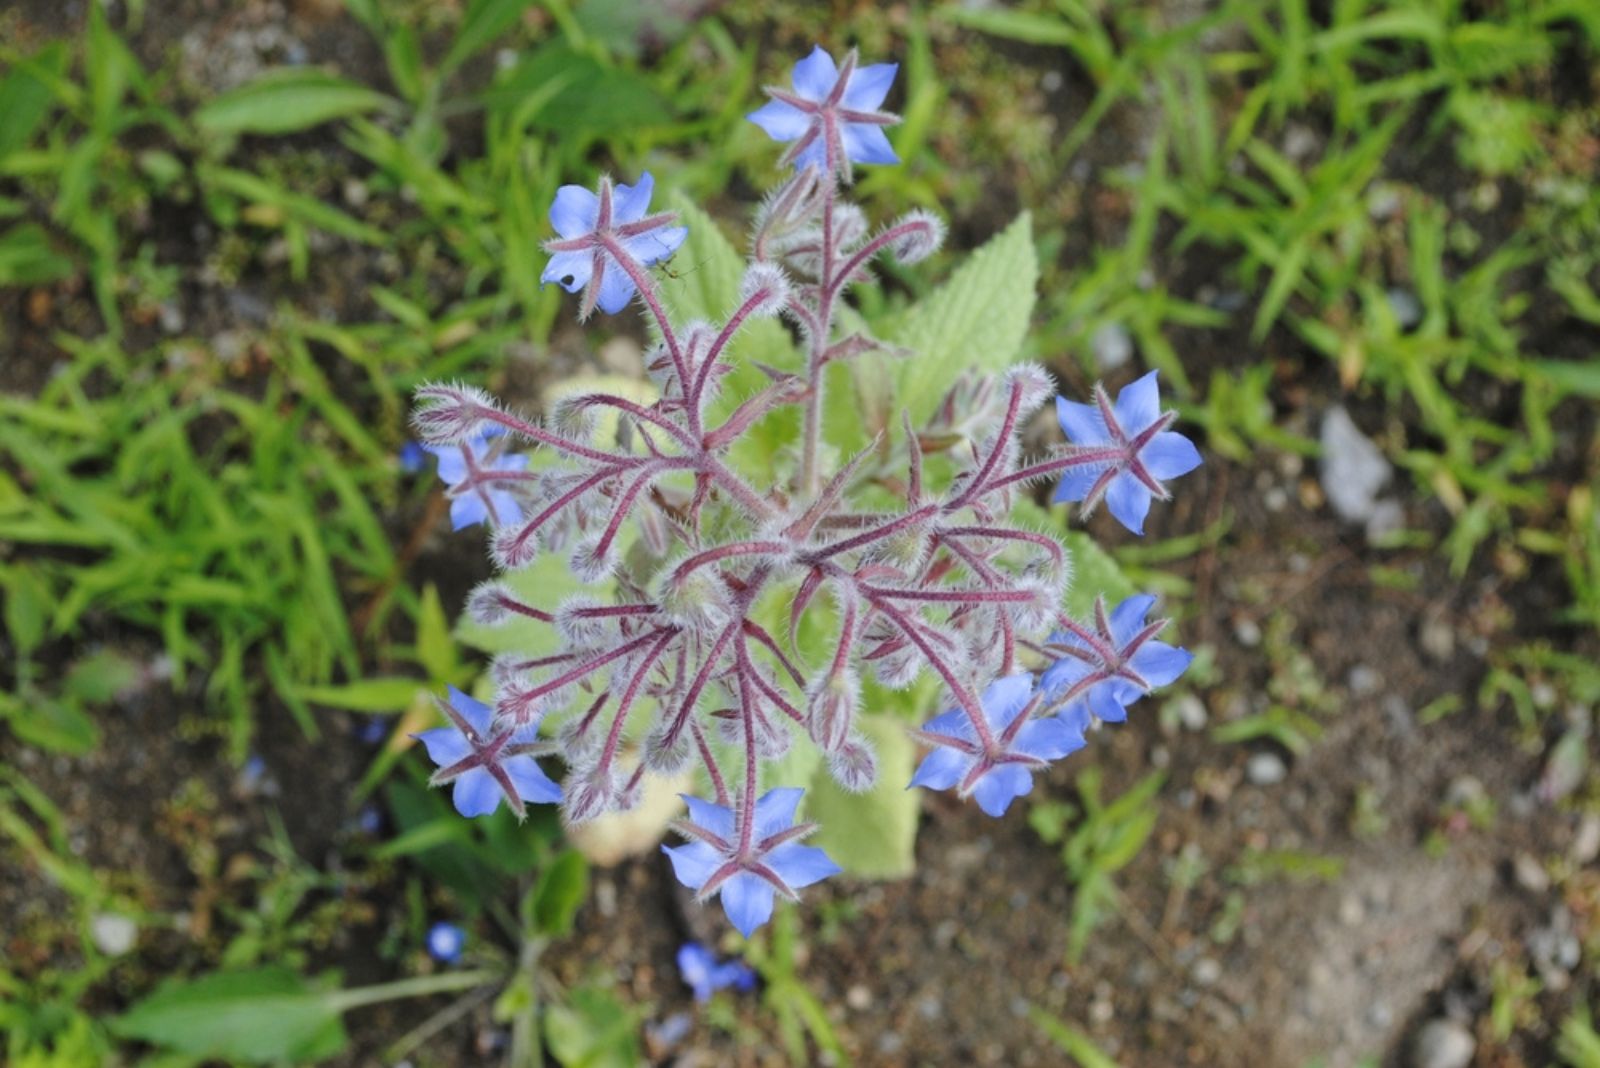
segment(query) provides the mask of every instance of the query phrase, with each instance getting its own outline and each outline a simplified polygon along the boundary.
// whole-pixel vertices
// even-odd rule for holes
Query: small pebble
[[[1379,491],[1392,478],[1393,468],[1377,445],[1361,431],[1344,407],[1334,406],[1323,418],[1320,433],[1320,442],[1323,453],[1320,471],[1320,485],[1326,498],[1340,518],[1350,522],[1365,523],[1372,518],[1377,504]]]
[[[1339,903],[1338,913],[1340,922],[1349,927],[1357,927],[1364,923],[1366,916],[1366,910],[1365,905],[1360,895],[1356,893],[1345,894]]]
[[[1444,662],[1452,657],[1455,647],[1455,634],[1449,623],[1439,616],[1432,616],[1424,622],[1419,633],[1419,644],[1423,652],[1435,661]]]
[[[1382,676],[1373,668],[1364,664],[1360,664],[1351,669],[1348,678],[1348,685],[1351,695],[1357,697],[1365,697],[1377,692],[1382,686]]]
[[[1252,619],[1248,617],[1242,617],[1235,622],[1234,629],[1236,640],[1243,646],[1247,648],[1253,648],[1259,645],[1262,639],[1262,632],[1260,626]]]
[[[1269,751],[1252,754],[1246,764],[1246,775],[1251,783],[1258,786],[1272,785],[1281,782],[1286,777],[1288,770],[1282,759],[1276,754]]]
[[[1096,330],[1090,340],[1091,349],[1097,366],[1101,371],[1111,371],[1124,365],[1133,357],[1133,340],[1127,329],[1119,323],[1105,323]]]
[[[846,1003],[852,1010],[863,1011],[870,1007],[873,999],[871,991],[866,985],[858,984],[850,987],[846,994]]]
[[[1600,855],[1600,814],[1590,812],[1583,816],[1568,852],[1573,861],[1581,865],[1588,864]]]
[[[1222,976],[1222,965],[1212,957],[1204,957],[1195,963],[1193,970],[1193,977],[1195,982],[1203,986],[1210,986],[1217,982]]]
[[[98,913],[91,918],[91,937],[96,947],[108,956],[119,956],[126,953],[133,948],[138,932],[138,925],[131,918],[111,913]]]
[[[1387,301],[1401,330],[1410,330],[1421,322],[1424,311],[1417,297],[1409,291],[1398,288],[1390,288],[1386,294]]]
[[[1410,1048],[1409,1068],[1467,1068],[1474,1056],[1476,1044],[1472,1034],[1459,1023],[1448,1019],[1435,1019],[1424,1025],[1416,1034]]]
[[[1207,726],[1208,716],[1205,704],[1197,695],[1186,693],[1177,698],[1173,705],[1178,722],[1186,729],[1192,731],[1201,731]]]
[[[1517,853],[1513,861],[1513,873],[1519,886],[1536,894],[1545,892],[1550,887],[1550,877],[1543,864],[1528,852]]]

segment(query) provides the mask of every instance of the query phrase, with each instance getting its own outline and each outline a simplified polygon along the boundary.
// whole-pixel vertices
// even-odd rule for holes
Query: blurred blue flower
[[[496,478],[497,473],[520,474],[526,469],[528,459],[525,455],[500,452],[496,440],[503,432],[502,428],[494,426],[480,436],[458,445],[422,446],[438,457],[438,473],[451,499],[451,520],[455,530],[486,521],[492,526],[508,525],[521,518],[522,510],[517,496],[506,487],[511,481]]]
[[[1184,673],[1193,658],[1192,653],[1153,639],[1170,622],[1164,619],[1146,624],[1146,617],[1157,599],[1150,595],[1137,595],[1125,600],[1107,616],[1103,601],[1096,601],[1094,631],[1085,628],[1063,629],[1052,634],[1046,647],[1062,656],[1041,674],[1040,689],[1051,703],[1063,705],[1063,716],[1069,724],[1086,725],[1090,714],[1106,722],[1124,722],[1128,705],[1153,689],[1171,683]]]
[[[984,812],[996,818],[1004,814],[1012,800],[1032,791],[1032,773],[1084,746],[1083,734],[1058,717],[1031,717],[1035,694],[1032,677],[1024,672],[994,681],[984,690],[980,702],[993,745],[985,746],[966,712],[959,707],[933,718],[916,734],[933,749],[918,766],[909,786],[940,790],[956,787],[961,796],[973,795]]]
[[[1095,388],[1093,405],[1056,398],[1058,420],[1069,440],[1085,454],[1102,454],[1096,461],[1067,469],[1053,498],[1056,503],[1082,501],[1085,512],[1093,509],[1103,496],[1112,515],[1130,531],[1141,535],[1152,497],[1168,500],[1171,494],[1161,482],[1190,472],[1203,462],[1195,446],[1183,435],[1166,430],[1176,418],[1176,412],[1161,412],[1156,371],[1151,371],[1122,390],[1114,406],[1098,384]]]
[[[428,453],[424,446],[413,440],[408,440],[401,448],[398,454],[399,465],[402,471],[409,474],[419,472],[426,462]]]
[[[799,840],[816,828],[813,824],[795,824],[795,812],[804,790],[798,788],[774,788],[757,801],[747,848],[742,849],[735,814],[730,808],[685,795],[691,821],[680,821],[674,826],[693,842],[677,847],[662,846],[680,883],[696,891],[700,901],[718,894],[728,918],[747,938],[770,918],[777,893],[796,900],[796,891],[842,871],[821,849],[799,844]]]
[[[842,66],[837,65],[830,54],[818,46],[794,67],[791,91],[769,86],[765,90],[772,100],[746,117],[779,142],[794,142],[784,155],[783,163],[792,163],[799,170],[811,165],[824,173],[836,173],[848,178],[851,163],[890,164],[900,162],[882,128],[900,121],[895,115],[879,110],[897,73],[897,63],[858,66],[855,51],[848,54]]]
[[[718,961],[711,951],[698,942],[687,942],[679,948],[676,958],[677,965],[684,982],[693,990],[696,1001],[707,1001],[715,991],[730,988],[746,992],[754,987],[756,979],[754,971],[744,962],[737,960]]]
[[[446,922],[438,922],[431,926],[425,936],[425,946],[430,956],[441,963],[452,964],[459,960],[466,944],[466,934],[459,926]]]
[[[601,178],[597,193],[576,185],[560,186],[548,217],[560,238],[543,245],[553,255],[541,276],[541,284],[556,282],[569,292],[585,291],[580,319],[587,316],[596,304],[610,315],[624,310],[638,288],[627,267],[643,268],[671,257],[686,238],[687,227],[673,225],[677,218],[671,211],[648,215],[654,178],[645,171],[636,186],[614,185],[608,177]]]
[[[454,782],[453,803],[462,816],[474,817],[494,812],[503,797],[517,818],[522,819],[524,802],[557,803],[562,796],[560,787],[545,774],[528,751],[537,727],[494,730],[492,709],[451,686],[448,701],[434,700],[451,725],[413,734],[439,768],[430,779],[430,786]]]

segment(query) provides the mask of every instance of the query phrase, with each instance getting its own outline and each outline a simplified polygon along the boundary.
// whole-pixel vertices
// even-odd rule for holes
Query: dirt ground
[[[1372,548],[1324,504],[1315,464],[1284,453],[1241,464],[1211,454],[1174,504],[1152,515],[1151,541],[1228,521],[1220,539],[1168,569],[1195,584],[1181,638],[1216,652],[1208,680],[1182,708],[1153,699],[1038,782],[1032,800],[1074,800],[1074,776],[1093,764],[1114,796],[1155,768],[1166,773],[1153,840],[1117,880],[1121,903],[1094,933],[1080,962],[1066,961],[1072,889],[1054,852],[1029,825],[1024,804],[998,822],[943,795],[927,797],[915,876],[892,884],[832,881],[807,894],[802,974],[860,1065],[1061,1065],[1064,1060],[1027,1017],[1035,1005],[1080,1028],[1122,1066],[1349,1067],[1372,1055],[1383,1065],[1413,1065],[1407,1046],[1427,1020],[1483,1020],[1497,961],[1529,961],[1600,914],[1600,883],[1591,878],[1564,899],[1530,860],[1592,865],[1597,829],[1540,797],[1548,738],[1528,740],[1508,707],[1479,708],[1478,689],[1495,657],[1529,639],[1574,640],[1545,621],[1560,578],[1539,572],[1514,583],[1486,560],[1456,578],[1433,550]],[[345,730],[313,748],[284,716],[261,716],[267,784],[244,789],[215,744],[185,734],[203,700],[203,679],[174,695],[155,679],[103,721],[105,743],[86,761],[45,758],[0,737],[0,760],[15,764],[64,809],[76,853],[189,917],[189,929],[159,934],[103,995],[109,1012],[169,969],[188,966],[237,859],[253,851],[275,812],[299,855],[315,865],[339,865],[364,750]],[[598,874],[573,936],[553,947],[545,963],[563,983],[605,973],[655,1020],[694,1009],[672,959],[685,937],[718,938],[721,920],[688,901],[658,854]],[[176,15],[155,4],[138,46],[147,59],[176,46],[197,77],[232,78],[213,69],[241,26],[255,32],[286,17],[274,4],[192,4]],[[1312,436],[1328,408],[1343,402],[1370,434],[1390,418],[1376,402],[1342,396],[1331,368],[1282,339],[1269,342],[1280,422]],[[330,932],[316,959],[358,982],[385,978],[372,952],[397,884],[380,878],[351,885],[370,923]],[[52,954],[31,939],[63,901],[37,870],[0,870],[4,952]],[[1273,742],[1220,743],[1210,731],[1287,699],[1311,709],[1323,733],[1298,755]],[[58,356],[15,294],[0,300],[17,355],[0,362],[0,390],[31,390]],[[777,1046],[740,1045],[699,1017],[693,1031],[661,1057],[675,1065],[786,1064]],[[1240,330],[1175,339],[1196,381],[1261,360]],[[449,611],[486,565],[473,541],[445,543],[442,530],[425,548],[418,569],[452,578],[443,591]],[[377,60],[340,19],[325,35],[285,20],[294,39],[360,78]],[[479,1035],[493,1029],[486,1005],[418,1057],[418,1064],[481,1063]],[[368,1010],[351,1019],[358,1046],[345,1062],[365,1065],[409,1020],[406,1006]],[[1582,990],[1552,950],[1537,1011],[1558,1020]],[[1196,248],[1162,279],[1178,296],[1196,300],[1211,266]],[[190,321],[226,329],[230,304],[198,285],[184,286]],[[1408,526],[1443,533],[1448,518],[1433,501],[1402,488]],[[1104,162],[1137,137],[1137,118],[1123,117],[1089,151]],[[1551,1049],[1515,1046],[1476,1065],[1548,1064]],[[92,637],[154,659],[149,639],[107,627]],[[309,295],[265,275],[246,281],[268,301]],[[88,298],[68,293],[50,329],[71,328]],[[347,248],[329,273],[359,279],[366,268]],[[952,232],[981,240],[988,218],[956,219]],[[1127,540],[1103,515],[1089,526],[1109,546]],[[1430,723],[1420,713],[1457,694],[1462,708]],[[740,1019],[770,1035],[770,1019],[746,999]],[[1569,461],[1593,418],[1574,414]],[[1064,382],[1081,387],[1082,374],[1063,358],[1056,367]],[[399,540],[419,516],[388,516]],[[207,804],[191,804],[179,792],[210,792]]]

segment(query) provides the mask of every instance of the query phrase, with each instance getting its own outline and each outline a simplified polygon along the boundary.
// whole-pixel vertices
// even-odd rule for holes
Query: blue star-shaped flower
[[[899,121],[897,116],[879,110],[897,73],[898,64],[859,65],[853,50],[838,67],[829,53],[818,46],[794,67],[791,91],[769,86],[765,90],[772,100],[747,117],[779,142],[794,142],[782,159],[800,169],[814,165],[821,173],[837,173],[848,179],[850,163],[889,164],[900,162],[882,129]]]
[[[491,440],[504,432],[495,425],[479,437],[456,445],[422,446],[438,458],[437,470],[451,500],[451,519],[455,531],[484,521],[495,527],[509,524],[521,519],[522,511],[516,496],[507,487],[509,480],[495,478],[498,473],[514,474],[524,471],[528,463],[526,455],[502,453]]]
[[[427,952],[438,962],[448,964],[455,963],[460,957],[466,944],[466,934],[459,926],[446,922],[437,922],[427,931],[425,941]]]
[[[430,780],[430,786],[454,783],[453,802],[459,814],[470,818],[494,812],[503,797],[518,819],[522,818],[524,802],[555,803],[562,799],[560,786],[546,776],[528,750],[533,746],[521,736],[533,734],[530,728],[494,730],[492,709],[451,686],[448,701],[435,701],[451,724],[412,735],[425,746],[428,755],[439,767]]]
[[[816,828],[814,824],[795,824],[795,812],[804,790],[797,788],[780,788],[769,791],[756,802],[748,848],[742,849],[734,812],[730,808],[685,795],[691,820],[677,822],[674,827],[694,841],[675,847],[662,846],[680,883],[696,891],[701,901],[719,893],[728,918],[747,938],[770,918],[777,893],[797,901],[796,891],[842,871],[821,849],[799,844],[799,840]]]
[[[1056,398],[1058,419],[1069,440],[1086,454],[1104,454],[1094,462],[1067,469],[1053,498],[1056,503],[1082,501],[1086,514],[1104,497],[1111,514],[1129,530],[1140,535],[1153,496],[1167,501],[1171,495],[1161,482],[1190,472],[1203,462],[1195,446],[1183,435],[1166,430],[1176,418],[1176,412],[1161,412],[1155,370],[1122,389],[1114,406],[1098,384],[1095,388],[1093,405]]]
[[[671,257],[685,240],[688,228],[674,225],[677,216],[670,212],[648,214],[654,178],[645,171],[636,186],[614,185],[608,177],[601,178],[597,193],[573,184],[560,187],[548,215],[559,237],[543,245],[553,256],[541,276],[541,285],[556,281],[569,292],[585,291],[579,318],[586,318],[596,305],[609,314],[616,314],[625,308],[638,288],[632,273]]]
[[[680,947],[676,956],[676,963],[684,982],[692,988],[696,1001],[707,1001],[715,991],[730,988],[745,991],[753,989],[756,979],[755,973],[747,964],[738,960],[718,961],[709,949],[697,942],[687,942]]]
[[[964,710],[958,708],[931,719],[917,735],[935,748],[922,760],[909,785],[938,790],[956,787],[961,796],[973,795],[983,811],[996,818],[1004,814],[1012,800],[1032,791],[1032,773],[1084,746],[1083,734],[1057,717],[1031,717],[1035,694],[1032,677],[1025,673],[996,680],[985,689],[980,700],[993,745],[986,748]]]
[[[1089,714],[1109,723],[1126,720],[1126,706],[1157,687],[1171,683],[1183,674],[1194,657],[1186,650],[1153,639],[1170,621],[1163,619],[1146,624],[1146,617],[1157,598],[1142,594],[1124,600],[1108,617],[1102,600],[1095,603],[1095,631],[1060,630],[1051,636],[1048,647],[1063,656],[1041,674],[1040,689],[1051,703],[1063,705],[1063,717],[1071,724],[1084,725]]]

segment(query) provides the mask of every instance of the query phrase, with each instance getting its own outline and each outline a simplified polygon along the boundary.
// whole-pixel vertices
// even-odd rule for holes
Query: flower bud
[[[593,819],[607,812],[619,809],[623,798],[623,786],[613,766],[596,764],[586,768],[574,767],[563,785],[562,813],[567,825],[577,825]]]
[[[422,441],[430,445],[458,444],[481,435],[488,415],[498,410],[496,402],[483,390],[457,383],[430,383],[419,387],[415,394],[417,405],[412,415],[412,423]]]
[[[611,577],[620,561],[616,538],[612,538],[602,552],[600,548],[600,534],[596,532],[580,539],[569,559],[569,565],[574,575],[582,582],[591,584],[600,582]]]
[[[688,767],[694,755],[694,748],[689,729],[686,727],[678,731],[675,737],[668,737],[669,722],[665,719],[661,719],[654,723],[641,742],[641,754],[643,762],[650,773],[666,776],[676,775]]]
[[[889,252],[900,264],[907,265],[915,263],[936,252],[943,242],[945,234],[945,224],[939,216],[922,209],[915,209],[904,216],[891,227],[891,231],[899,231],[889,246]]]
[[[583,613],[587,610],[604,607],[598,599],[579,594],[565,598],[554,614],[555,626],[568,646],[583,649],[591,649],[603,641],[612,631],[613,621]]]
[[[850,740],[828,755],[827,766],[829,774],[844,790],[854,793],[862,793],[871,789],[877,780],[877,766],[874,752],[864,738],[858,736]]]
[[[531,564],[540,552],[540,540],[536,533],[528,530],[528,524],[516,524],[496,529],[490,541],[490,556],[495,565],[506,571],[517,571]]]
[[[589,442],[593,439],[598,422],[593,405],[588,402],[588,395],[578,394],[561,397],[551,409],[550,424],[555,431],[568,439],[580,442]]]
[[[756,301],[748,313],[751,318],[762,318],[776,316],[785,308],[790,294],[790,283],[784,271],[776,263],[753,263],[747,270],[740,284],[740,302]]]
[[[856,675],[847,669],[821,677],[808,694],[808,708],[807,729],[812,740],[827,753],[836,753],[849,739],[860,703],[860,686]]]
[[[841,201],[835,204],[833,216],[834,237],[835,247],[839,249],[850,249],[860,244],[869,229],[865,215],[860,207],[852,203]]]
[[[533,689],[516,686],[505,686],[496,693],[494,708],[494,719],[497,726],[519,730],[538,725],[548,707],[548,695],[533,696]]]
[[[702,567],[679,577],[676,568],[669,569],[660,589],[658,603],[662,612],[674,625],[689,631],[705,634],[719,630],[727,624],[731,613],[727,587],[711,568]]]
[[[509,586],[499,580],[490,580],[480,584],[469,594],[466,604],[466,613],[473,622],[485,626],[495,626],[507,621],[515,614],[511,604],[519,603]]]
[[[1020,389],[1016,427],[1020,431],[1027,418],[1056,393],[1055,383],[1049,372],[1041,365],[1029,361],[1009,367],[1002,377],[1003,391],[1008,395],[1013,386]]]

